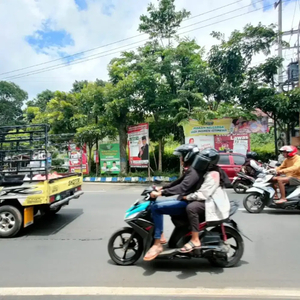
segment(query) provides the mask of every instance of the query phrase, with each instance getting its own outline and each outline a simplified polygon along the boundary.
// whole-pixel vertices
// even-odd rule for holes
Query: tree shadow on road
[[[57,233],[67,226],[76,219],[83,214],[83,209],[66,209],[62,208],[62,210],[55,215],[51,216],[37,216],[34,220],[34,224],[24,229],[20,234],[20,236],[27,236],[29,237],[34,236],[49,236],[53,235]]]

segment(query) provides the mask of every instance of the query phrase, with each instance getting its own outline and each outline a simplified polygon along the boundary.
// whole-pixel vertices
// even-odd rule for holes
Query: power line
[[[49,61],[37,64],[22,68],[2,73],[0,73],[0,75],[4,75],[16,72],[35,67],[47,64],[61,60],[84,54],[98,49],[106,47],[132,39],[145,35],[145,33],[144,33],[123,39],[107,44],[103,45],[93,48],[83,51],[70,55],[56,59]],[[242,1],[243,0],[239,0],[228,4],[209,11],[193,16],[187,19],[183,20],[183,22],[201,16],[230,6]]]
[[[299,4],[300,5],[300,3],[299,0],[297,0],[296,2],[295,0],[295,5],[293,17],[291,27],[292,29],[294,25],[294,21],[297,8],[297,3],[299,3]],[[292,36],[292,35],[291,33],[289,40],[289,44],[290,44]],[[286,59],[286,54],[287,50],[285,50],[284,58],[285,57]],[[299,6],[299,7],[300,10],[300,6]]]
[[[179,28],[178,30],[184,29],[190,27],[204,22],[207,21],[211,20],[213,18],[208,18],[210,19],[203,20],[189,25]],[[236,9],[222,14],[222,16],[235,12],[253,5],[253,4],[249,4],[251,5],[247,5]],[[263,1],[264,0],[258,0],[258,1],[254,3],[255,4],[256,4]]]
[[[86,59],[88,58],[95,57],[95,58],[99,58],[99,55],[101,55],[105,53],[120,49],[125,47],[130,46],[141,43],[149,40],[147,39],[145,39],[143,40],[125,45],[117,47],[113,49],[108,50],[98,53],[82,58],[81,58],[74,60],[74,63],[66,64],[67,63],[62,63],[57,65],[51,66],[44,68],[39,69],[28,72],[23,73],[14,75],[4,78],[5,79],[13,79],[18,78],[23,75],[28,76],[35,74],[39,71],[43,71],[45,72],[49,70],[50,72],[52,69],[52,68],[60,66],[67,67],[67,66],[75,64],[75,62],[77,62],[83,60],[82,62],[83,62],[90,59]],[[118,53],[120,52],[119,50]]]
[[[67,65],[63,63],[58,65],[51,66],[49,67],[31,71],[29,73],[27,72],[20,74],[18,74],[4,78],[9,80],[16,79],[45,72],[47,71],[51,71],[63,67],[67,67],[71,65],[88,61],[102,57],[114,54],[117,52],[106,54],[108,55],[102,55],[103,53],[118,49],[123,47],[125,46],[123,46],[113,49],[109,50],[99,53],[83,58],[78,59],[71,63]],[[259,10],[261,9],[259,8],[252,11],[241,14],[222,20],[193,29],[190,30],[185,32],[179,33],[179,35],[188,33],[197,30],[211,26],[219,23],[239,17]],[[130,46],[137,43],[144,42],[145,40],[133,43],[126,45],[126,46]],[[217,18],[224,15],[225,14],[220,14],[210,19]],[[273,6],[271,5],[267,6],[266,7],[266,8],[270,6]],[[261,2],[263,0],[261,0],[257,2]],[[239,9],[242,9],[246,7],[244,7],[243,7]],[[208,20],[206,20],[201,21],[204,22]],[[253,5],[249,5],[247,7],[248,7]],[[89,58],[89,57],[93,57],[94,58]],[[78,60],[83,60],[81,61]]]
[[[63,68],[69,66],[69,65],[65,65],[54,66],[45,70],[44,69],[38,70],[34,72],[20,76],[17,75],[13,78],[11,79],[16,79],[25,77],[41,73],[58,69]],[[116,54],[117,54],[121,51],[116,51],[116,52],[105,54],[107,55],[98,55],[97,57],[89,58],[91,59],[86,59],[83,61],[76,61],[70,65],[73,65],[81,63],[92,60]],[[132,50],[132,49],[136,49],[136,46],[123,50],[125,51]],[[140,44],[141,47],[144,44]],[[104,51],[107,52],[109,51]]]

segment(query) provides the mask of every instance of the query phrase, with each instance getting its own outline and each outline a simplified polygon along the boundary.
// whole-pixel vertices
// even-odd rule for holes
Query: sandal
[[[275,203],[278,204],[282,204],[288,201],[285,199],[281,199],[279,200],[275,200]]]
[[[156,248],[151,247],[147,253],[146,254],[143,260],[146,261],[150,261],[156,258],[163,250],[163,249],[158,247]]]
[[[189,253],[196,249],[200,249],[201,247],[201,245],[197,246],[194,245],[192,241],[188,242],[185,246],[184,244],[184,247],[179,250],[180,253]],[[188,244],[189,246],[190,244],[191,248],[187,247]]]

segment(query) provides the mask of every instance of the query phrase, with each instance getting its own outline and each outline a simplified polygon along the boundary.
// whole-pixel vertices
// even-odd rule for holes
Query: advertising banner
[[[221,152],[230,152],[243,154],[245,155],[249,150],[250,152],[250,138],[249,134],[244,134],[246,135],[234,135],[216,136],[214,137],[215,141],[215,149]]]
[[[204,124],[200,124],[197,120],[193,119],[189,120],[189,123],[188,123],[183,126],[184,130],[184,133],[186,137],[192,137],[202,135],[220,135],[229,134],[232,122],[232,119],[228,118],[229,119],[216,119],[209,121]]]
[[[200,151],[206,148],[214,148],[214,136],[195,136],[191,137],[185,137],[185,143],[188,144],[196,144],[198,147]]]
[[[268,131],[268,117],[262,117],[260,118],[252,121],[248,121],[241,119],[233,120],[233,129],[232,133],[235,134],[242,134],[261,133],[267,133]]]
[[[120,148],[119,143],[108,143],[106,144],[101,144],[99,150],[100,158],[101,174],[119,174],[120,172]]]
[[[82,167],[82,172],[83,174],[87,174],[89,173],[88,166],[87,153],[86,148],[86,144],[84,144],[81,151],[80,147],[77,147],[75,143],[71,142],[70,142],[68,147],[69,153],[69,169],[71,173],[80,173]]]
[[[129,157],[129,161],[130,167],[135,168],[147,168],[149,163],[149,124],[147,123],[137,125],[133,126],[129,126],[128,131],[128,141]]]
[[[240,134],[263,133],[268,133],[268,117],[262,117],[256,120],[250,121],[243,120],[242,118],[236,119],[226,118],[220,119],[216,119],[209,121],[204,124],[200,124],[196,119],[190,119],[189,122],[184,125],[183,126],[185,137],[191,137],[205,135],[217,135]]]

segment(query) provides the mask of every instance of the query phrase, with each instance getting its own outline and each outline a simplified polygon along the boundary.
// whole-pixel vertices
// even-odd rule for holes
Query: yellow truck
[[[0,127],[0,238],[7,238],[16,236],[22,228],[25,228],[34,223],[35,216],[39,213],[43,215],[49,215],[57,213],[63,206],[68,205],[71,200],[79,198],[83,193],[82,188],[83,178],[81,173],[56,174],[56,177],[52,176],[47,147],[48,141],[48,133],[49,127],[46,125],[41,124],[37,125],[9,126]],[[45,153],[42,157],[35,153]]]

